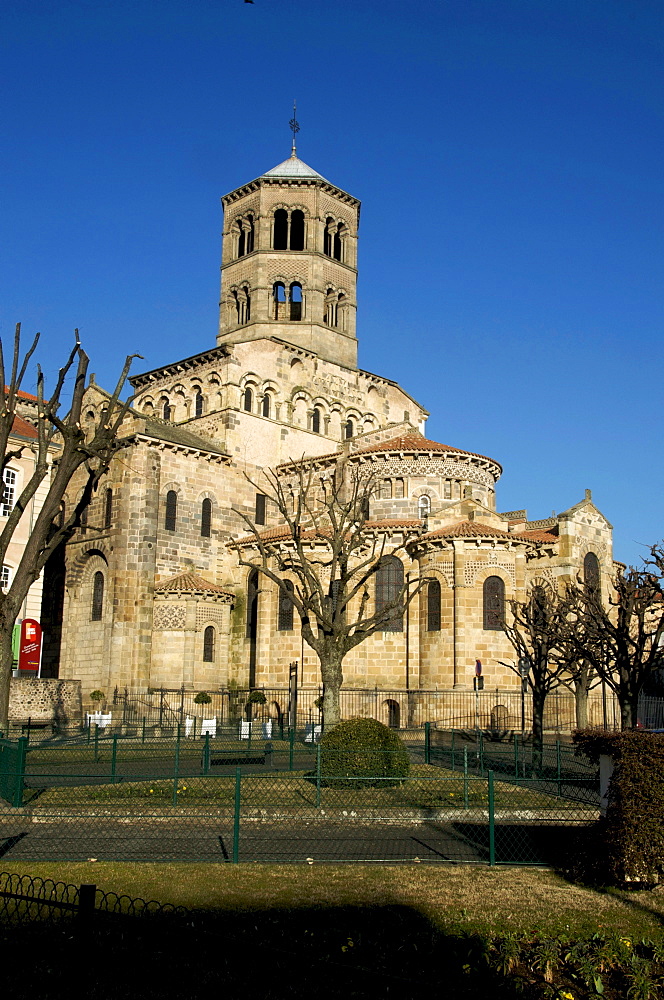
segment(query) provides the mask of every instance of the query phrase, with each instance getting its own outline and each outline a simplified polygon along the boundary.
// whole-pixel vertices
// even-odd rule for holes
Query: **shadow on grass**
[[[481,939],[440,933],[421,915],[405,906],[365,907],[343,906],[244,912],[198,911],[186,917],[165,914],[137,917],[99,913],[83,927],[79,922],[1,928],[6,952],[13,958],[5,964],[4,989],[8,996],[38,996],[44,1000],[71,999],[73,983],[85,982],[85,994],[104,1000],[137,996],[143,999],[221,995],[252,1000],[289,997],[298,1000],[377,997],[421,998],[425,990],[438,997],[473,998],[488,996],[510,1000],[524,995],[486,963]]]

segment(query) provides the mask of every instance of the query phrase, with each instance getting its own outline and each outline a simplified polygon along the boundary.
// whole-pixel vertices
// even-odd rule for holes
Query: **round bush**
[[[345,787],[352,785],[361,787],[369,785],[384,786],[398,784],[409,773],[409,756],[399,736],[386,726],[376,720],[367,718],[357,718],[340,723],[331,730],[324,733],[320,743],[321,778],[328,787]]]

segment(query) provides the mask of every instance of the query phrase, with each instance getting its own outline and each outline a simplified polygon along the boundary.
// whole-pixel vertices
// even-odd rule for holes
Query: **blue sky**
[[[43,367],[52,378],[77,325],[100,382],[111,385],[126,353],[141,352],[137,372],[205,349],[216,341],[222,194],[269,169],[289,154],[291,102],[298,99],[299,155],[324,175],[362,200],[358,329],[361,366],[396,380],[431,411],[429,437],[499,459],[505,470],[498,492],[499,510],[525,507],[534,519],[577,503],[586,487],[615,528],[615,557],[633,563],[664,533],[662,435],[664,180],[664,3],[647,0],[403,0],[280,0],[188,0],[5,0],[0,21],[0,48],[3,97],[0,234],[0,332],[5,338],[19,319],[26,334],[41,329]]]

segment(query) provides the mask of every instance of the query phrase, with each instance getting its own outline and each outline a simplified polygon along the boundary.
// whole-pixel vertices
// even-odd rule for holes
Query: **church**
[[[302,689],[320,690],[317,655],[303,644],[296,615],[285,613],[276,584],[239,564],[235,542],[248,535],[238,509],[266,533],[279,525],[274,508],[256,487],[263,469],[277,469],[304,457],[324,471],[340,459],[367,469],[380,485],[371,501],[371,522],[386,537],[386,552],[398,549],[400,578],[428,580],[401,620],[357,646],[344,660],[344,690],[420,691],[472,689],[476,660],[481,659],[490,688],[517,689],[518,677],[500,662],[515,658],[499,623],[511,599],[523,599],[533,581],[591,578],[607,590],[614,570],[611,526],[594,504],[589,490],[567,511],[543,520],[529,521],[525,509],[500,512],[496,492],[502,468],[495,459],[426,437],[426,408],[397,383],[357,367],[357,300],[359,200],[303,162],[293,146],[291,157],[224,196],[219,326],[215,344],[199,353],[131,377],[134,399],[121,433],[125,441],[76,535],[47,567],[42,619],[46,637],[42,675],[81,680],[84,698],[94,689],[221,691],[238,688],[286,689],[291,662],[298,661]],[[86,395],[85,418],[92,426],[110,394],[94,383]],[[77,484],[73,481],[66,505],[77,502]]]

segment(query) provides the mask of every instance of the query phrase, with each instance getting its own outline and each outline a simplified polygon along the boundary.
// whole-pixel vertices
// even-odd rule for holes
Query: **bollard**
[[[116,733],[113,737],[112,751],[111,762],[111,782],[114,783],[116,782],[116,771],[117,755],[118,737]]]
[[[464,809],[468,809],[468,749],[467,745],[464,749],[464,761],[463,765],[464,779],[463,783],[464,793]]]
[[[430,764],[431,754],[431,747],[430,722],[425,722],[424,726],[425,734],[425,764]]]
[[[239,846],[240,824],[241,788],[241,772],[239,767],[236,767],[234,807],[233,845],[232,864],[239,864]]]
[[[488,801],[489,823],[489,862],[490,866],[494,866],[496,862],[495,853],[495,823],[494,780],[494,774],[493,770],[488,770]]]

